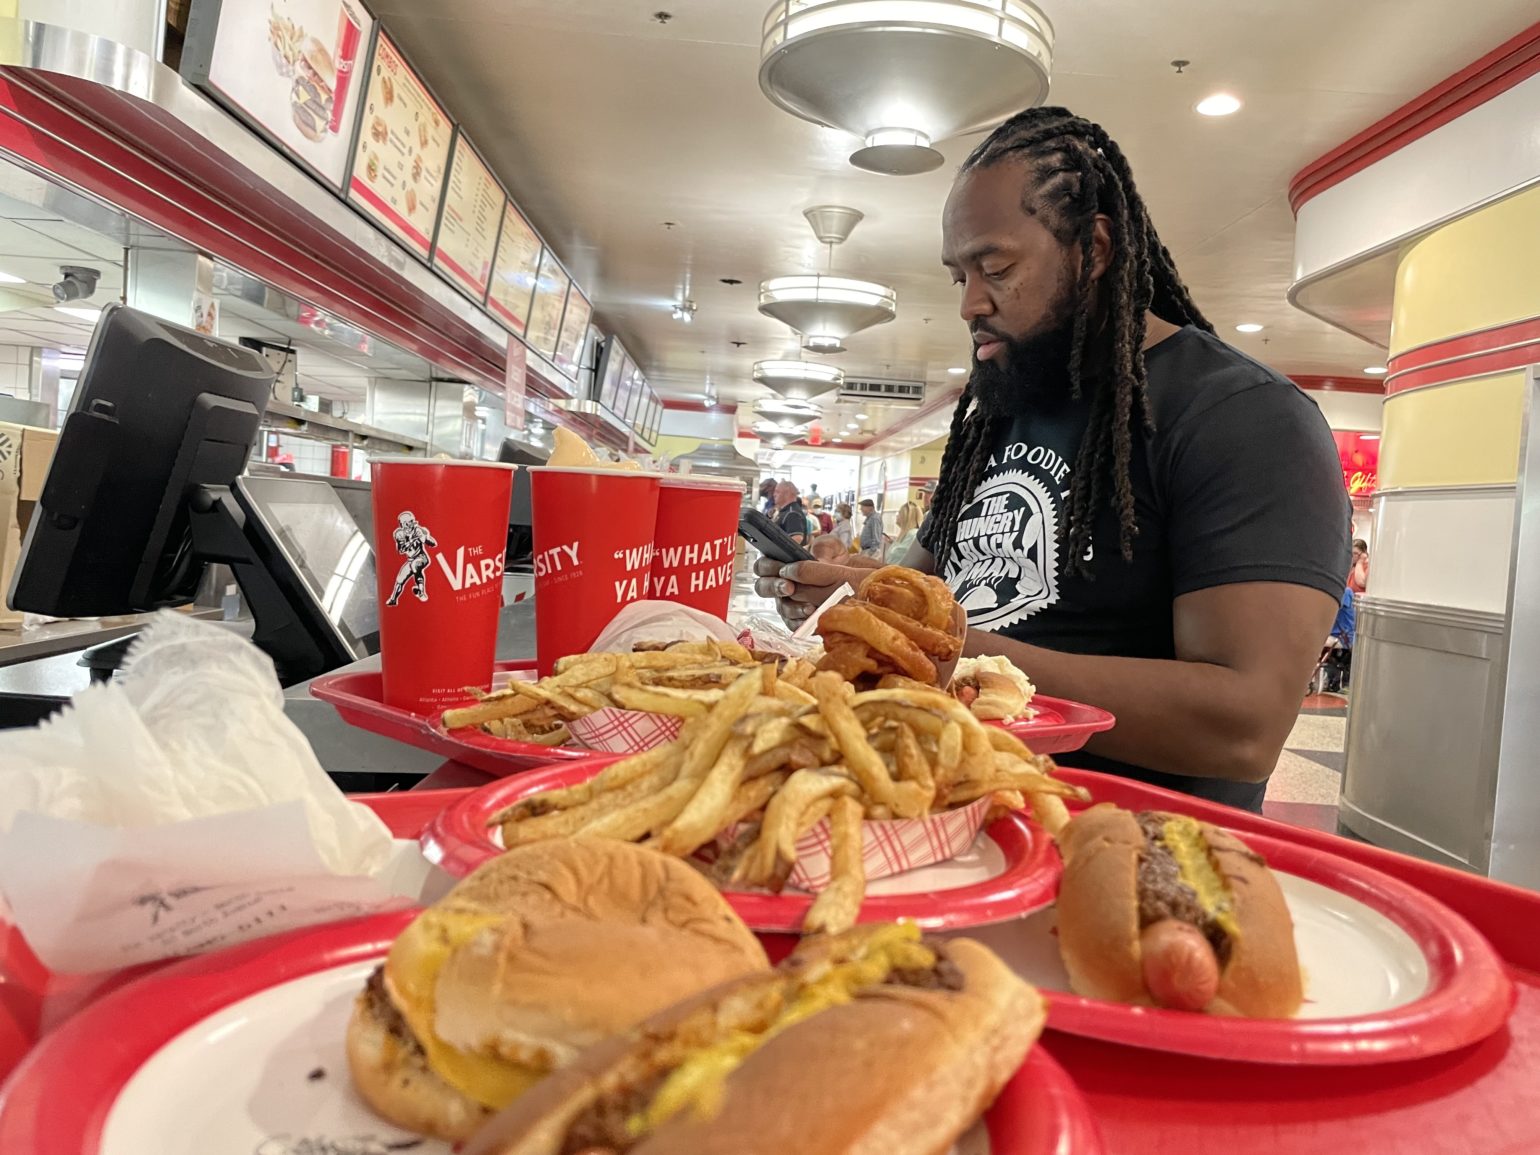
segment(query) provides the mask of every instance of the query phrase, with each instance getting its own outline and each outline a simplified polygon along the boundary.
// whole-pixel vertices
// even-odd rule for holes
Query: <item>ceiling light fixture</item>
[[[966,373],[967,369],[964,367],[951,367],[946,371],[952,375],[961,375]]]
[[[752,372],[752,379],[788,399],[805,400],[838,388],[843,384],[845,374],[837,367],[810,362],[790,360],[768,360],[755,363]]]
[[[1387,366],[1369,366],[1362,371],[1366,374],[1376,376],[1387,374]]]
[[[836,436],[830,439],[832,443],[842,443],[844,439],[842,436]]]
[[[1055,34],[1046,16],[1031,0],[775,0],[764,21],[759,76],[762,91],[774,104],[802,119],[844,130],[865,144],[849,158],[856,167],[893,176],[931,172],[945,161],[932,142],[988,128],[1025,106],[1037,105],[1048,93]]]
[[[784,323],[804,337],[803,348],[823,354],[843,352],[845,338],[864,329],[893,320],[896,315],[896,292],[892,287],[874,282],[817,273],[779,276],[760,283],[759,312]],[[804,215],[819,241],[829,246],[829,263],[832,269],[834,247],[847,239],[864,214],[848,206],[826,205],[806,209]]]
[[[94,325],[99,319],[103,310],[86,307],[55,306],[54,311]]]
[[[855,416],[858,421],[863,421],[868,419],[869,415],[865,413],[857,413]]]
[[[676,304],[672,308],[672,315],[674,319],[687,324],[693,322],[694,316],[698,308],[696,302],[687,299]]]
[[[1235,326],[1236,331],[1242,333],[1250,334],[1259,332],[1263,330],[1264,326],[1258,323],[1242,323]]]
[[[1381,434],[1359,433],[1359,440],[1366,441],[1379,441],[1381,438]]]
[[[1209,117],[1222,117],[1232,115],[1242,107],[1242,100],[1229,93],[1219,92],[1211,95],[1198,102],[1194,109],[1200,114]]]

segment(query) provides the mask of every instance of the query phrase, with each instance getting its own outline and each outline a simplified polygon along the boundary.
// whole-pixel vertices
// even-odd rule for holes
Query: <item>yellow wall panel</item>
[[[1408,247],[1399,262],[1394,295],[1391,355],[1438,340],[1540,315],[1540,186],[1458,219]]]
[[[1379,488],[1513,483],[1516,479],[1525,379],[1521,371],[1498,376],[1471,379],[1399,394],[1386,399],[1378,481]]]

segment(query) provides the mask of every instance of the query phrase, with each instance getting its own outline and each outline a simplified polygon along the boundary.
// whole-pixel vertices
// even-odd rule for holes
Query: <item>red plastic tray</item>
[[[0,1093],[0,1151],[44,1155],[91,1155],[99,1149],[103,1128],[113,1103],[134,1074],[175,1036],[237,1001],[304,975],[382,956],[416,911],[404,911],[302,930],[174,964],[98,1002],[35,1049]],[[1087,1105],[1057,1061],[1037,1046],[985,1117],[993,1151],[1000,1155],[1101,1155],[1104,1149]],[[67,1087],[67,1104],[59,1095]]]
[[[1063,865],[1050,838],[1020,815],[1009,815],[988,826],[987,832],[1006,855],[1007,870],[989,880],[933,893],[869,896],[862,905],[859,922],[912,918],[928,929],[959,929],[1019,917],[1050,904],[1056,892]],[[610,754],[578,765],[555,765],[497,781],[464,795],[430,821],[420,837],[425,856],[455,877],[461,877],[503,852],[488,832],[487,821],[494,813],[529,795],[587,780],[618,757]],[[725,891],[728,901],[751,928],[763,932],[796,932],[812,902],[811,896],[743,891]]]
[[[593,751],[572,747],[553,747],[493,738],[478,730],[445,731],[436,723],[440,714],[422,715],[383,702],[382,677],[379,671],[326,675],[311,682],[311,695],[334,706],[343,720],[357,727],[458,761],[492,775],[500,776],[562,760],[576,760],[593,756]],[[498,671],[523,671],[535,669],[534,660],[497,662]]]
[[[334,706],[343,720],[354,726],[450,758],[493,775],[501,776],[557,761],[582,759],[595,752],[575,747],[550,747],[495,737],[475,728],[444,730],[440,721],[442,711],[426,716],[384,704],[379,671],[325,675],[311,682],[311,695]],[[1113,728],[1116,718],[1104,709],[1050,696],[1036,695],[1031,705],[1037,712],[1033,718],[1003,726],[1040,754],[1058,754],[1081,749],[1092,735]],[[499,661],[494,668],[508,673],[534,670],[534,660]]]
[[[1003,724],[1003,728],[1025,742],[1035,753],[1052,755],[1081,749],[1093,735],[1111,729],[1115,724],[1115,716],[1103,709],[1069,700],[1036,694],[1030,704],[1037,712],[1032,719]]]

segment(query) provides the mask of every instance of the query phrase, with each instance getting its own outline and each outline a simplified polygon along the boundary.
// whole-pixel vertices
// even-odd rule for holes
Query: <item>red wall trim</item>
[[[1318,375],[1306,375],[1294,374],[1289,377],[1303,391],[1344,392],[1367,394],[1381,394],[1386,391],[1382,379],[1363,379]]]
[[[1422,346],[1392,359],[1386,387],[1387,397],[1410,390],[1504,371],[1540,363],[1540,318],[1531,318],[1474,333],[1466,334]]]
[[[1296,215],[1305,202],[1403,147],[1540,72],[1540,23],[1536,23],[1472,64],[1422,94],[1330,152],[1300,170],[1289,184],[1289,201]]]

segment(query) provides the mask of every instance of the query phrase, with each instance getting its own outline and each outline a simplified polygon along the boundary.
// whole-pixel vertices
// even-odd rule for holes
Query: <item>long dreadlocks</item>
[[[1087,427],[1076,460],[1067,516],[1059,528],[1059,544],[1067,559],[1067,571],[1084,572],[1096,514],[1110,491],[1117,507],[1121,556],[1131,561],[1136,526],[1130,462],[1134,434],[1152,427],[1143,354],[1147,311],[1170,323],[1214,330],[1195,305],[1150,218],[1123,153],[1102,128],[1057,106],[1029,109],[1007,120],[973,151],[962,166],[962,173],[1019,158],[1026,162],[1028,175],[1022,209],[1039,218],[1061,244],[1075,244],[1081,255],[1068,371],[1074,397],[1093,389]],[[1011,414],[973,411],[976,383],[971,378],[954,411],[932,510],[928,545],[943,570],[952,550],[959,516],[983,478],[990,449],[1011,421]],[[1112,253],[1099,287],[1091,280],[1093,227],[1099,213],[1111,220]]]

